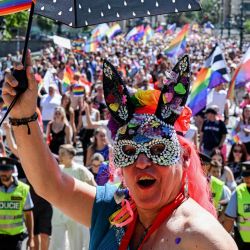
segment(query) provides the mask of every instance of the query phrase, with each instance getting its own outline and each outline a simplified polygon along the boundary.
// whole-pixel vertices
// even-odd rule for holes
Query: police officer
[[[33,215],[32,211],[33,205],[30,195],[29,190],[29,186],[17,180],[17,178],[13,175],[15,167],[15,160],[1,156],[0,161],[0,250],[16,250],[21,249],[25,229],[24,220],[28,233],[28,241],[27,245],[31,250],[34,244],[33,239]]]
[[[242,162],[242,171],[243,183],[238,186],[232,195],[232,196],[225,212],[226,218],[224,222],[224,226],[227,231],[231,232],[235,221],[236,222],[236,226],[234,231],[235,235],[235,240],[240,250],[250,250],[250,161]]]

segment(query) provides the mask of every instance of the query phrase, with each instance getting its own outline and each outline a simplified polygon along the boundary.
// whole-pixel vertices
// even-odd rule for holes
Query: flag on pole
[[[179,56],[185,52],[186,44],[187,43],[186,40],[188,34],[189,28],[189,24],[186,24],[181,30],[178,34],[171,42],[167,49],[165,50],[165,54],[170,57],[172,57]]]
[[[230,81],[230,72],[228,68],[222,51],[220,47],[216,44],[215,46],[206,60],[205,63],[204,67],[207,68],[211,68],[214,73],[216,71],[221,74],[222,76],[226,81],[225,83]]]
[[[197,74],[197,78],[192,87],[191,93],[188,101],[188,105],[192,110],[194,116],[200,111],[206,107],[208,94],[209,94],[211,89],[215,88],[215,87],[228,82],[225,77],[229,78],[227,66],[222,53],[221,49],[216,45],[206,60],[203,67]]]
[[[142,40],[144,44],[145,44],[152,39],[152,38],[154,34],[154,32],[150,25],[147,25],[144,31],[144,34]]]
[[[175,31],[176,27],[176,23],[172,24],[169,24],[167,27],[166,35],[167,34],[168,35],[172,35]]]
[[[239,87],[243,86],[248,82],[250,82],[250,47],[249,47],[242,60],[242,61],[238,67],[235,71],[232,78],[228,91],[227,98],[229,99],[233,99],[234,97],[234,91],[235,87]]]
[[[99,42],[98,41],[94,41],[88,40],[85,45],[84,47],[84,51],[87,53],[96,52],[99,46]]]
[[[70,67],[70,66],[67,65],[65,68],[65,70],[63,80],[63,84],[62,89],[63,87],[63,92],[66,92],[73,81],[73,77],[74,73]]]
[[[35,3],[36,0],[4,0],[0,0],[0,16],[6,15],[13,14],[17,12],[23,11],[31,8],[32,1],[33,2]]]
[[[110,27],[108,31],[106,32],[106,36],[109,38],[107,39],[111,39],[119,34],[123,33],[122,32],[121,26],[117,23],[114,24],[114,25]]]
[[[106,34],[110,28],[109,27],[106,23],[105,23],[97,25],[93,30],[92,30],[90,39],[88,39],[92,42],[100,41],[99,42],[106,36]]]
[[[211,69],[207,68],[203,68],[197,73],[197,77],[192,87],[191,92],[188,99],[188,105],[191,109],[194,116],[199,112],[206,107],[207,91],[210,81],[211,73]]]
[[[163,26],[161,25],[157,27],[155,31],[157,33],[162,33],[164,30]]]
[[[131,29],[126,36],[126,41],[132,41],[132,40],[137,42],[138,41],[143,37],[144,33],[144,26],[142,25],[138,26],[137,26]]]

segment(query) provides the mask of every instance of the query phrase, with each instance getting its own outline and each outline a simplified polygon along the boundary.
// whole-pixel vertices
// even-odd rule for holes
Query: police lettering
[[[19,210],[20,206],[20,203],[19,202],[9,201],[1,201],[0,204],[0,209],[3,210]]]

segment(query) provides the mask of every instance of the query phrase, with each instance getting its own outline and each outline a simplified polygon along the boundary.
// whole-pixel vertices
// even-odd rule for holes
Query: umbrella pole
[[[13,75],[19,83],[17,87],[15,88],[17,92],[17,94],[11,103],[6,112],[4,116],[0,122],[0,127],[8,115],[11,110],[14,106],[22,93],[28,88],[28,81],[25,70],[14,70],[13,73]],[[35,4],[32,1],[28,23],[28,27],[27,28],[25,42],[22,57],[22,63],[25,68],[25,66],[26,57],[28,46],[28,45],[30,34],[32,23],[34,11]]]
[[[22,57],[22,64],[25,66],[26,57],[28,46],[30,35],[30,33],[32,25],[34,11],[35,5],[33,1],[32,3],[28,22],[28,26],[27,28],[25,41]]]

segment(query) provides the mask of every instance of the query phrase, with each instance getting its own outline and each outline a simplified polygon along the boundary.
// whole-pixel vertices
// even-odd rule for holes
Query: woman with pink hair
[[[209,194],[206,179],[202,172],[199,159],[194,149],[182,136],[182,131],[175,131],[174,126],[178,120],[181,129],[185,127],[188,123],[183,115],[185,105],[189,91],[189,61],[187,56],[183,57],[170,74],[161,91],[137,91],[133,96],[129,95],[125,85],[115,68],[108,61],[104,61],[103,71],[104,91],[106,102],[113,118],[111,126],[115,136],[113,161],[116,167],[121,169],[124,180],[119,188],[109,185],[98,187],[92,187],[60,172],[56,162],[45,144],[34,114],[36,102],[36,87],[29,54],[26,61],[28,66],[26,70],[29,81],[29,88],[20,98],[18,104],[11,110],[11,121],[18,146],[18,151],[22,164],[29,179],[39,194],[72,218],[91,228],[90,249],[155,249],[171,249],[234,250],[238,249],[231,237],[216,220],[214,209],[209,199]],[[3,89],[3,99],[9,106],[15,95],[14,88],[17,84],[11,75],[7,75]],[[27,134],[27,123],[31,133]],[[30,151],[33,145],[37,145],[32,150],[32,155]]]

